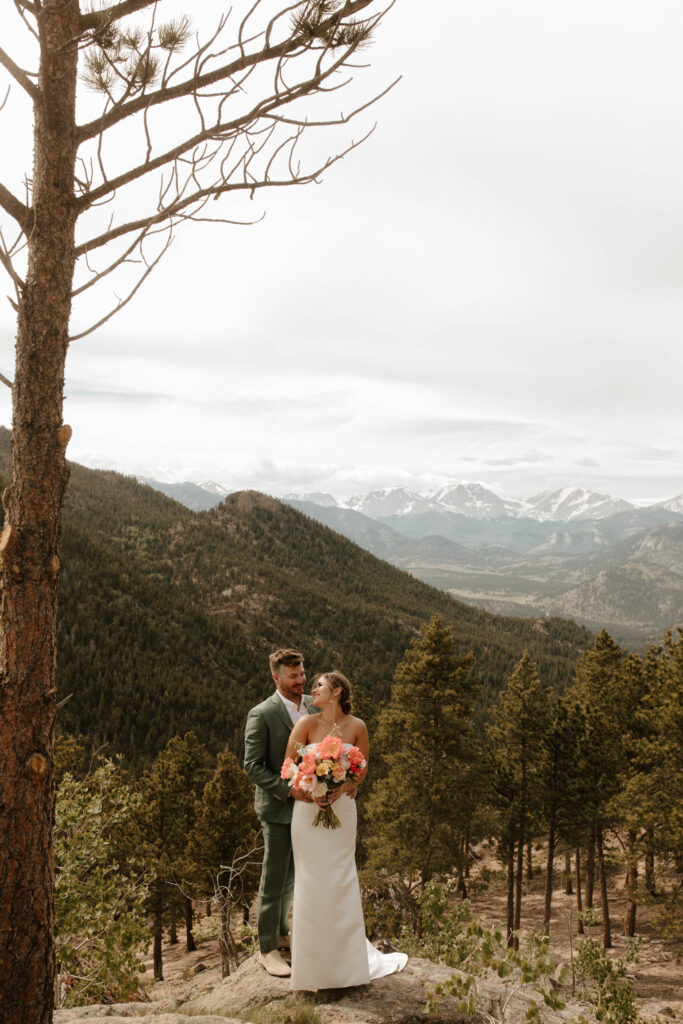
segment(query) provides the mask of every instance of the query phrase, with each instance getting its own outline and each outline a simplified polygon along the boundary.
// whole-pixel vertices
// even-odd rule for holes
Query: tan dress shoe
[[[285,961],[278,950],[273,950],[265,954],[260,952],[258,956],[258,961],[270,975],[277,977],[287,977],[291,975],[291,968]]]

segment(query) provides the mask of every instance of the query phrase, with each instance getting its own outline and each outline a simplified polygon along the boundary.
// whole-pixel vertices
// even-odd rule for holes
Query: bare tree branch
[[[138,96],[121,106],[78,128],[78,138],[81,143],[108,129],[120,121],[149,107],[168,102],[179,97],[188,96],[205,87],[235,76],[246,69],[292,54],[299,49],[310,47],[310,41],[305,35],[296,35],[273,47],[267,47],[248,55],[244,55],[232,62],[176,85]],[[320,33],[332,30],[340,21],[366,8],[374,0],[347,0],[344,7],[334,15],[320,23]],[[348,49],[352,51],[357,47],[353,46]]]
[[[295,119],[279,118],[270,114],[271,110],[302,97],[311,92],[319,89],[320,82],[337,69],[336,63],[321,78],[308,80],[290,89],[286,95],[272,96],[233,120],[205,127],[193,136],[155,158],[150,160],[151,143],[145,115],[145,131],[147,143],[147,154],[144,162],[113,179],[104,179],[103,184],[89,192],[84,193],[77,201],[77,206],[84,209],[104,196],[192,151],[205,140],[215,140],[222,136],[226,141],[228,136],[241,130],[261,117],[291,124],[309,124]],[[385,95],[396,83],[398,79],[366,103],[356,108],[348,115],[325,121],[310,122],[310,127],[332,126],[349,123],[357,114],[366,109]]]
[[[24,89],[35,103],[39,101],[41,93],[39,89],[28,77],[26,72],[19,68],[7,53],[0,47],[0,63]]]
[[[12,251],[6,245],[2,231],[0,229],[0,263],[8,273],[14,285],[17,304],[20,303],[21,295],[25,287],[25,283],[15,270],[11,257]]]
[[[107,314],[87,329],[69,338],[69,343],[78,340],[92,333],[110,319],[130,302],[146,279],[156,266],[171,245],[173,238],[171,225],[169,230],[169,234],[167,240],[161,250],[154,259],[154,260],[147,264],[144,272],[138,281],[125,298],[120,300],[114,308],[110,310]]]
[[[0,183],[0,205],[8,214],[14,218],[24,232],[26,232],[28,224],[30,212],[27,206],[15,197],[5,186]]]
[[[358,140],[349,144],[343,151],[329,158],[313,171],[280,180],[271,180],[231,182],[224,182],[198,190],[192,194],[161,209],[154,215],[123,224],[89,240],[76,247],[76,258],[128,233],[173,219],[194,219],[192,215],[183,213],[187,208],[223,194],[230,191],[246,191],[253,194],[257,189],[308,184],[318,179],[324,172],[359,146],[374,132],[376,124]],[[243,224],[256,222],[241,222],[225,218],[213,218],[223,223]]]
[[[4,374],[0,373],[0,382],[4,383],[11,391],[13,387],[13,384]]]
[[[81,31],[85,32],[102,27],[102,25],[109,25],[122,18],[156,4],[159,0],[121,0],[123,1],[106,10],[89,12],[81,15],[80,21]]]

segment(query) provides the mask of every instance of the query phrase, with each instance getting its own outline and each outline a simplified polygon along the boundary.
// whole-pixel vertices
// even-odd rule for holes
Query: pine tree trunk
[[[602,911],[603,919],[603,945],[605,949],[612,948],[611,931],[607,890],[607,884],[602,836],[602,832],[599,827],[596,831],[596,844],[600,879]]]
[[[468,881],[470,878],[471,850],[471,842],[469,832],[465,836],[465,877]]]
[[[206,901],[206,916],[211,918],[212,914],[212,903],[211,899],[210,899]]]
[[[577,917],[578,921],[577,926],[577,934],[580,935],[584,934],[584,924],[582,918],[582,910],[581,875],[580,846],[577,844],[575,852],[576,868],[576,889]]]
[[[627,838],[626,863],[626,885],[627,905],[624,923],[624,935],[630,937],[635,936],[636,918],[636,904],[635,899],[638,875],[638,860],[636,850],[637,833],[633,830],[629,830]]]
[[[649,895],[655,897],[656,895],[655,872],[654,841],[653,829],[648,829],[648,843],[645,855],[645,888]]]
[[[220,944],[221,950],[221,969],[222,977],[226,977],[230,975],[230,961],[231,939],[229,925],[229,912],[226,900],[221,907],[221,940]]]
[[[571,856],[569,851],[565,851],[564,858],[564,869],[563,873],[564,889],[565,895],[573,895],[572,877]]]
[[[587,848],[586,900],[586,908],[590,910],[593,906],[595,875],[595,830],[591,829],[589,836]]]
[[[524,841],[522,830],[520,834],[517,846],[517,858],[516,867],[515,890],[514,927],[516,933],[518,933],[521,926],[522,879],[523,875]],[[513,947],[515,950],[519,950],[519,935],[515,933]]]
[[[461,899],[467,899],[467,888],[465,880],[466,852],[466,840],[464,836],[460,838],[458,846],[458,866],[457,891]]]
[[[163,917],[163,910],[161,904],[161,897],[159,894],[156,899],[156,905],[154,911],[153,938],[153,973],[155,981],[163,981],[162,949]]]
[[[546,870],[545,892],[544,915],[544,924],[543,928],[545,936],[550,934],[550,923],[552,903],[553,887],[553,877],[555,845],[556,841],[555,836],[555,816],[553,812],[550,819],[548,838],[548,848]]]
[[[514,901],[515,883],[514,860],[514,852],[515,846],[513,838],[510,838],[508,843],[507,860],[507,908],[506,919],[507,947],[512,947],[514,940]]]
[[[177,924],[176,919],[174,914],[171,920],[169,928],[169,945],[173,945],[178,944]]]
[[[28,261],[26,281],[19,299],[13,398],[11,482],[2,497],[6,520],[0,541],[1,620],[0,625],[0,944],[0,984],[3,1024],[46,1024],[51,1021],[54,998],[54,876],[52,831],[55,807],[54,756],[57,584],[61,513],[68,476],[65,451],[71,431],[62,424],[64,368],[67,348],[74,260],[74,229],[73,179],[76,153],[75,106],[79,9],[77,0],[43,0],[39,15],[41,28],[40,97],[33,108],[35,134],[32,213],[28,229]]]
[[[194,952],[197,948],[193,933],[193,907],[192,900],[186,896],[184,898],[185,919],[186,939],[186,946],[187,952]]]
[[[526,874],[527,880],[532,880],[533,876],[532,849],[532,842],[530,837],[527,841],[526,848],[527,858],[526,863],[527,865],[526,870]]]

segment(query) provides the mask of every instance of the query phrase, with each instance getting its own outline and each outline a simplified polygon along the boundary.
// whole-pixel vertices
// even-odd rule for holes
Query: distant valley
[[[283,499],[305,514],[349,538],[373,554],[464,601],[496,613],[534,617],[557,616],[572,618],[594,630],[606,626],[620,641],[640,646],[660,640],[665,630],[683,623],[683,495],[640,509],[622,499],[576,487],[542,492],[525,501],[503,498],[479,484],[460,484],[440,488],[426,495],[403,488],[389,488],[358,495],[342,502],[329,493],[288,494]],[[217,504],[228,491],[215,484],[161,484],[145,481],[191,507],[199,508]]]

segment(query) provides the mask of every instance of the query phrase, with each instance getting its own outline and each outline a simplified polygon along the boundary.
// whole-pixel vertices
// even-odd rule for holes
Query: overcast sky
[[[659,500],[683,492],[683,431],[680,394],[683,353],[683,8],[678,0],[572,0],[433,0],[426,4],[397,0],[367,54],[373,66],[361,76],[355,95],[369,95],[402,74],[402,81],[356,126],[341,128],[327,143],[339,147],[378,120],[374,136],[326,175],[323,185],[261,193],[238,213],[267,217],[254,227],[184,225],[164,260],[128,307],[95,334],[73,344],[67,367],[65,419],[75,429],[68,455],[79,462],[167,480],[216,480],[231,488],[254,487],[274,493],[325,488],[341,496],[398,482],[423,490],[449,480],[478,480],[504,494],[525,498],[541,489],[578,484],[638,501]],[[0,117],[17,146],[2,148],[0,179],[14,186],[30,151],[27,111],[15,89]],[[7,303],[0,310],[0,371],[12,376],[14,321]],[[191,9],[196,27],[210,26],[223,4],[207,0]],[[13,4],[2,4],[3,46],[17,20]],[[73,329],[86,325],[96,310],[92,303],[75,310]],[[2,389],[0,422],[11,423],[9,391]]]

